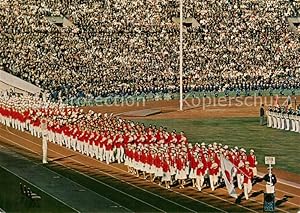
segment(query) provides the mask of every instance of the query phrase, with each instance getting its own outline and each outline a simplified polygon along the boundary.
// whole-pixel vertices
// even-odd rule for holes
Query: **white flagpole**
[[[180,59],[179,57],[180,61],[180,111],[183,111],[183,0],[180,0]]]

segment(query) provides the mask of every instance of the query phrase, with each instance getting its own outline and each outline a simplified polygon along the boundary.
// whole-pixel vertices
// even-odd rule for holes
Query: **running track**
[[[218,189],[213,192],[209,189],[204,189],[201,193],[190,187],[184,189],[180,189],[175,187],[168,190],[157,185],[131,175],[126,172],[125,166],[116,164],[108,165],[96,160],[55,144],[48,143],[48,155],[50,159],[55,159],[64,158],[55,164],[80,174],[88,178],[92,181],[98,184],[103,184],[123,197],[134,201],[137,205],[141,205],[145,211],[165,212],[170,211],[193,212],[200,212],[203,206],[217,212],[262,212],[263,194],[259,193],[264,189],[264,184],[256,184],[253,188],[253,192],[257,192],[258,196],[252,197],[248,201],[242,200],[241,204],[235,204],[235,199],[228,196],[225,188]],[[31,136],[30,134],[20,132],[2,125],[0,129],[0,141],[5,144],[12,145],[17,148],[32,154],[36,157],[40,158],[41,154],[41,140]],[[300,189],[290,186],[282,184],[278,184],[276,190],[276,199],[284,201],[277,209],[277,212],[297,212],[300,208]],[[114,180],[115,184],[111,185],[107,184],[106,179]],[[289,196],[286,201],[285,196]]]

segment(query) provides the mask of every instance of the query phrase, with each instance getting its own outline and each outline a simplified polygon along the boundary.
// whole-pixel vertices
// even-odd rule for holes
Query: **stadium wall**
[[[7,90],[12,89],[16,92],[23,93],[25,92],[33,94],[40,93],[42,89],[17,77],[6,72],[2,70],[0,70],[0,90]]]

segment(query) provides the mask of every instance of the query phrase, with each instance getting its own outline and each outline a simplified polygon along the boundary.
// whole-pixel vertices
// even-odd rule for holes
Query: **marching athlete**
[[[168,155],[166,155],[163,161],[163,173],[162,182],[165,182],[165,186],[167,190],[168,189],[170,188],[171,176],[170,164],[170,160]]]
[[[216,163],[214,158],[212,156],[210,159],[210,163],[209,161],[208,166],[209,176],[210,184],[212,191],[214,191],[216,186],[217,186],[218,182],[218,177],[219,165]]]
[[[206,167],[204,163],[203,164],[202,159],[200,155],[199,154],[198,160],[198,164],[196,170],[196,186],[199,192],[200,190],[201,192],[204,182],[204,177],[206,173],[207,168]]]
[[[253,173],[252,169],[251,169],[248,161],[245,162],[245,166],[242,170],[242,171],[244,178],[243,184],[244,188],[244,194],[247,201],[249,198],[249,193],[250,193],[252,189],[252,185]]]

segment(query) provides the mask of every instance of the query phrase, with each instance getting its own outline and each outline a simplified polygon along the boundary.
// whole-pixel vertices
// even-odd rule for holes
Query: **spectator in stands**
[[[179,91],[178,64],[178,49],[179,28],[172,18],[179,15],[179,2],[174,0],[150,1],[101,1],[71,2],[64,4],[55,4],[51,2],[38,3],[32,0],[26,0],[19,4],[9,1],[0,1],[0,59],[4,69],[32,83],[50,91],[53,100],[83,97],[100,97],[137,95],[151,93],[167,93]],[[281,2],[274,0],[254,1],[197,1],[185,0],[184,5],[184,17],[194,17],[200,26],[184,27],[184,92],[196,91],[217,93],[223,91],[232,91],[239,95],[243,92],[248,95],[250,91],[295,89],[300,88],[299,72],[294,68],[298,63],[300,44],[296,34],[290,29],[285,18],[295,14],[296,2]],[[46,16],[64,16],[72,22],[71,27],[59,27],[47,20]]]

